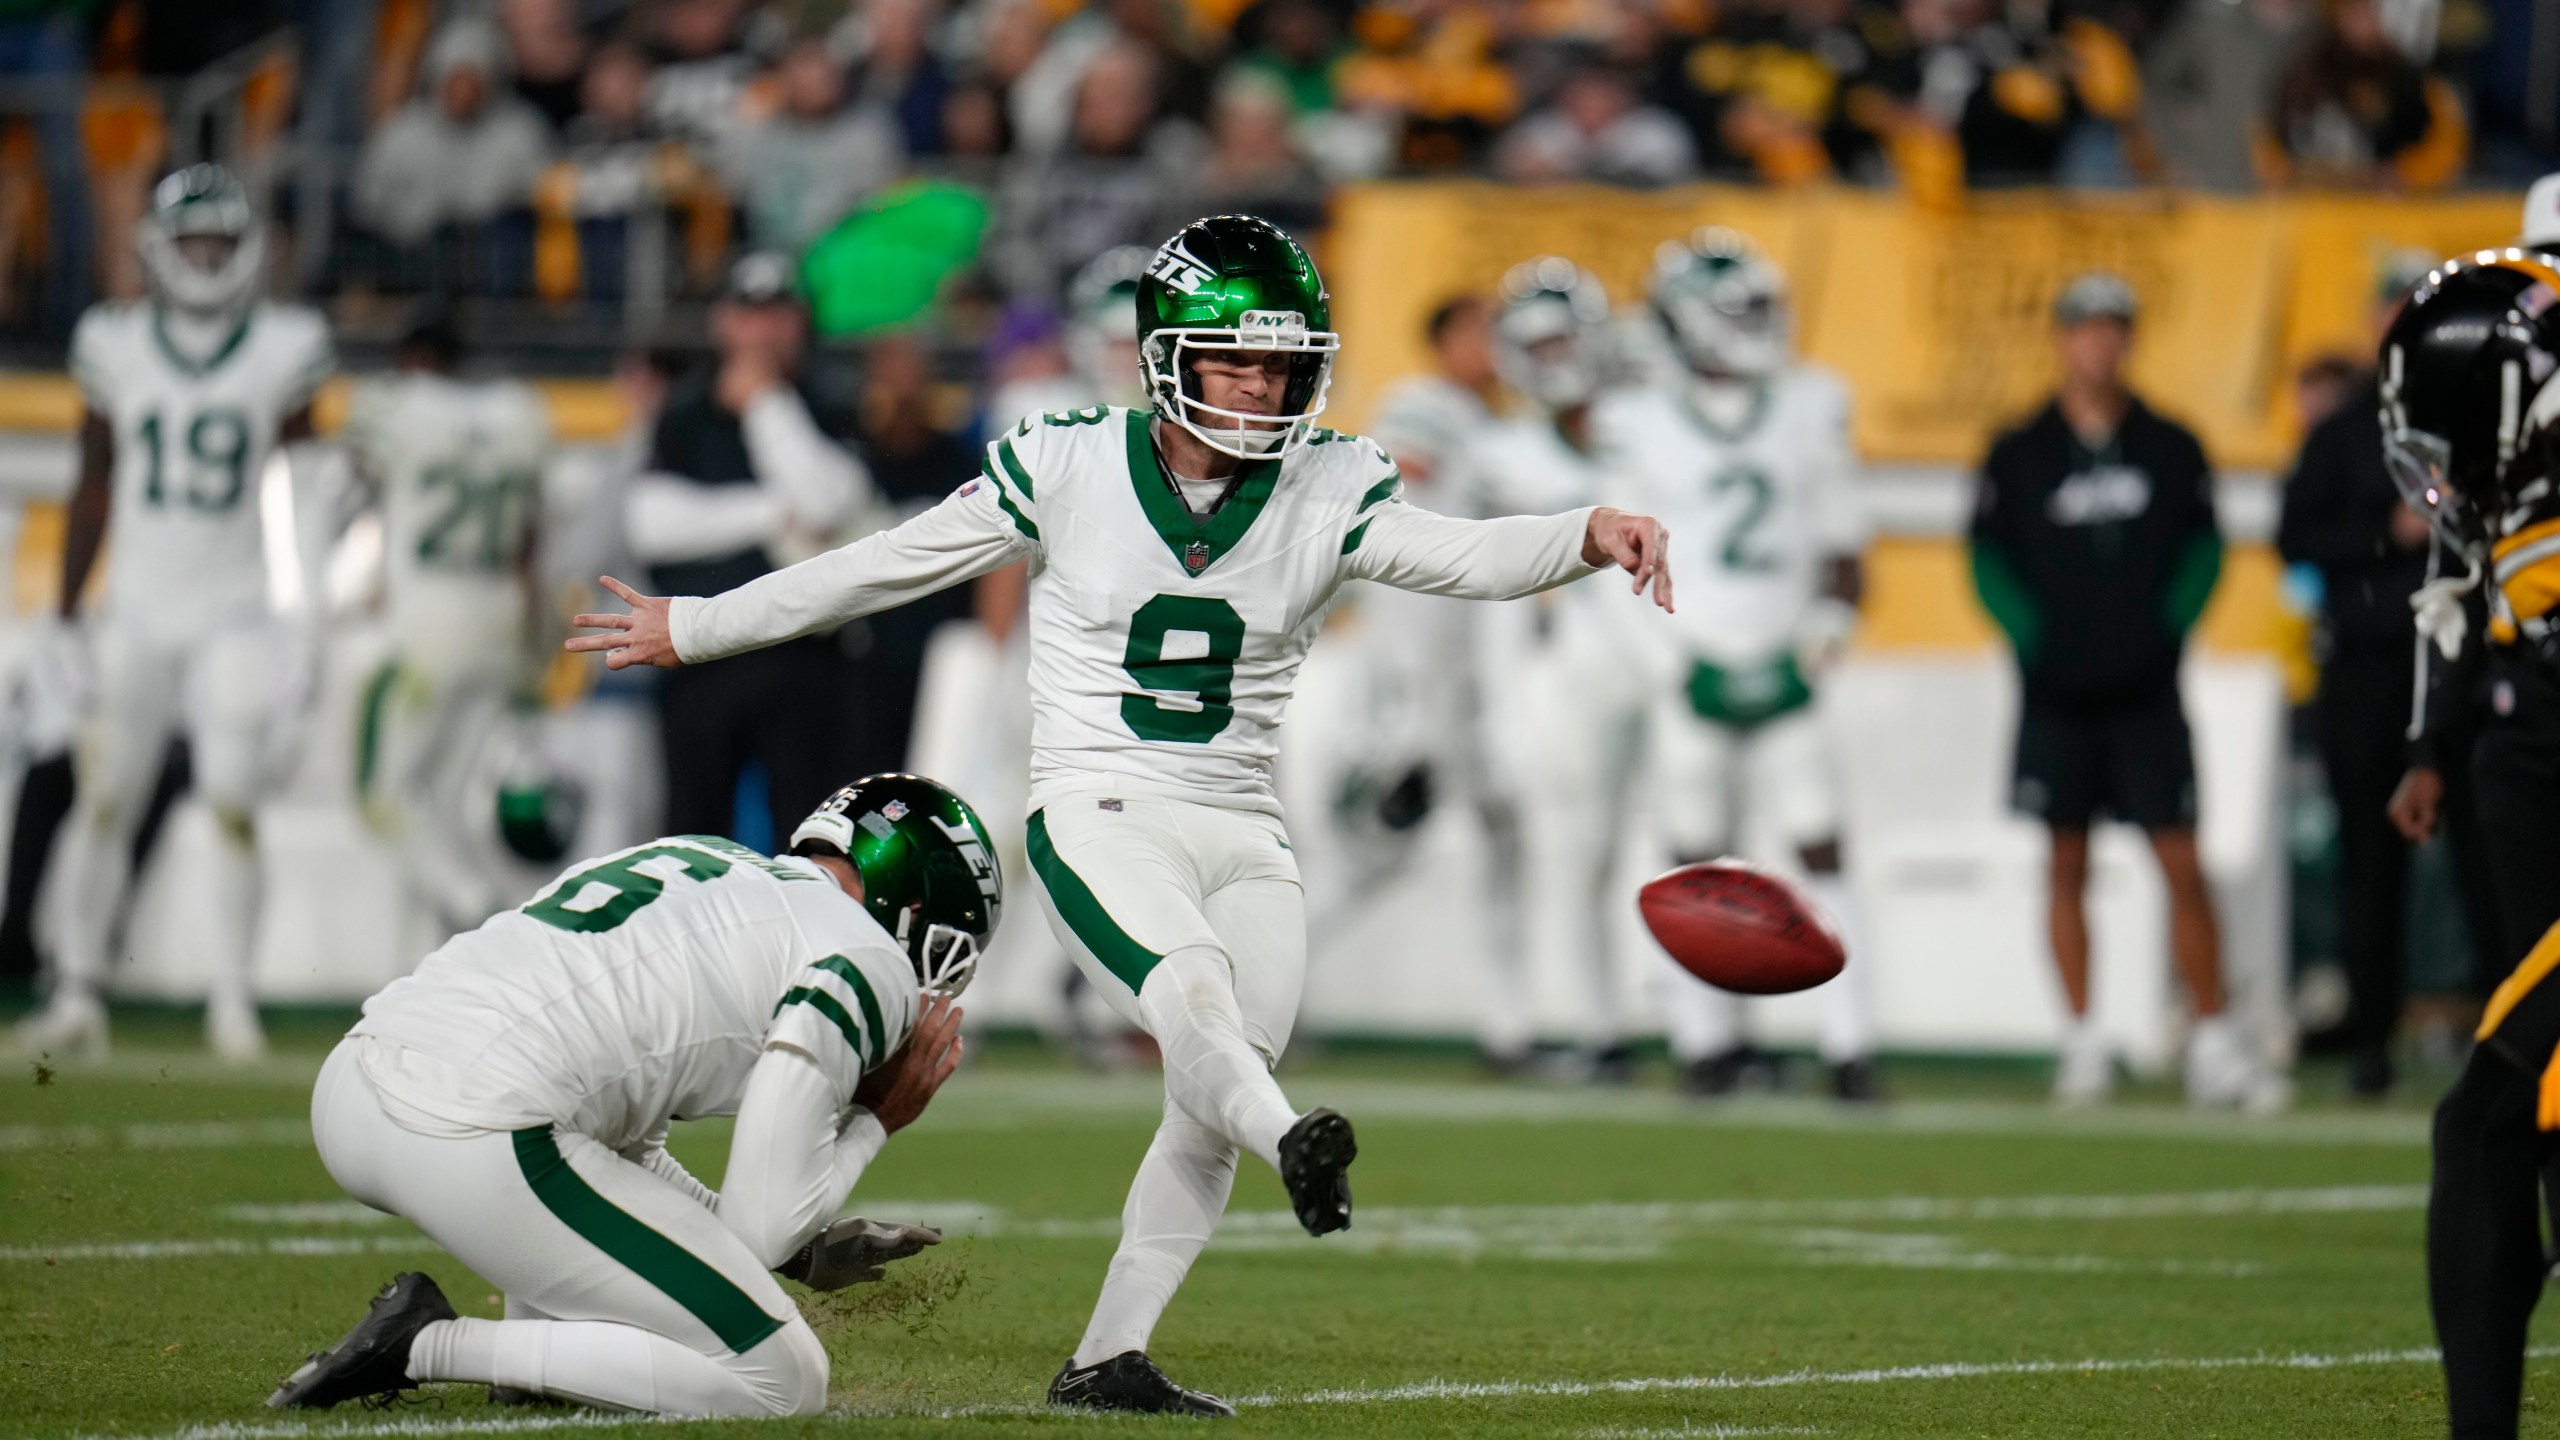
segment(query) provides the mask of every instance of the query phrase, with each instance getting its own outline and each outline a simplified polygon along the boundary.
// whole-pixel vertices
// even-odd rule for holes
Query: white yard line
[[[310,1124],[306,1118],[278,1119],[247,1122],[143,1122],[111,1127],[91,1125],[0,1125],[0,1151],[77,1148],[184,1149],[223,1148],[311,1144]]]
[[[1234,1404],[1254,1408],[1562,1398],[1651,1393],[1861,1386],[1893,1383],[2055,1375],[2352,1369],[2437,1363],[2441,1355],[2433,1347],[2341,1353],[2269,1353],[2215,1357],[2089,1358],[2074,1360],[1959,1362],[1846,1370],[1630,1378],[1606,1381],[1431,1381],[1372,1388],[1350,1388],[1238,1398]],[[303,1424],[221,1422],[139,1437],[81,1436],[78,1440],[334,1440],[338,1437],[528,1434],[552,1430],[642,1426],[661,1423],[656,1417],[592,1413],[477,1419],[414,1412],[383,1421],[340,1420]],[[831,1413],[850,1418],[957,1418],[1048,1413],[1043,1405],[1006,1405],[839,1410]],[[1812,1430],[1674,1427],[1590,1432],[1598,1437],[1808,1434]],[[2527,1352],[2535,1360],[2560,1355],[2560,1347],[2541,1346]]]
[[[72,1261],[189,1259],[213,1257],[293,1257],[436,1253],[442,1248],[422,1235],[359,1238],[336,1236],[222,1237],[71,1244],[0,1246],[0,1262],[55,1264]]]

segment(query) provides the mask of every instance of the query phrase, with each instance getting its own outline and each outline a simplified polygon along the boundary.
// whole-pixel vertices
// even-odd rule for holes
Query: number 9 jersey
[[[157,305],[137,302],[96,305],[83,316],[72,337],[68,365],[88,407],[112,427],[115,455],[104,611],[108,616],[177,615],[201,622],[266,609],[266,582],[256,488],[283,421],[303,409],[335,366],[327,324],[314,309],[261,302],[250,306],[208,347],[186,347],[172,335],[173,318]]]

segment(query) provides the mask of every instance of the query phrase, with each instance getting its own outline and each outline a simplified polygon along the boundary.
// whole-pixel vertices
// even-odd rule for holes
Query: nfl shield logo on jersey
[[[1195,576],[1206,570],[1211,558],[1210,546],[1204,541],[1192,541],[1183,553],[1183,563],[1187,572]]]

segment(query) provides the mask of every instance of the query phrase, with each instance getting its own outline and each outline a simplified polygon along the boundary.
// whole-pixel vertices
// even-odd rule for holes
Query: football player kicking
[[[1713,227],[1661,249],[1650,286],[1652,307],[1682,365],[1660,384],[1615,392],[1594,409],[1593,432],[1608,461],[1679,526],[1692,601],[1670,630],[1682,660],[1650,734],[1658,822],[1677,861],[1696,862],[1742,846],[1745,813],[1792,846],[1810,892],[1834,921],[1854,933],[1842,860],[1840,802],[1815,707],[1815,683],[1852,631],[1863,581],[1858,556],[1866,537],[1854,494],[1847,390],[1832,373],[1794,360],[1782,276],[1744,235]],[[1731,1093],[1757,1060],[1741,1026],[1740,999],[1680,976],[1668,1014],[1673,1051],[1693,1094]],[[1855,968],[1828,984],[1818,1047],[1835,1097],[1852,1102],[1878,1098],[1867,1018]]]
[[[84,637],[97,679],[75,756],[77,799],[60,844],[62,916],[51,999],[18,1033],[22,1049],[98,1055],[108,1044],[102,990],[127,884],[131,843],[175,735],[188,739],[193,781],[221,828],[209,893],[218,914],[201,937],[210,975],[206,1028],[211,1049],[228,1060],[261,1054],[264,1039],[248,986],[257,889],[254,812],[283,764],[309,659],[307,639],[272,616],[259,487],[271,452],[310,439],[312,398],[335,364],[327,323],[310,308],[264,302],[265,232],[243,187],[220,167],[199,164],[160,183],[137,237],[152,293],[146,302],[103,302],[83,316],[70,344],[69,367],[83,395],[79,480],[68,507],[59,610],[65,627],[77,614],[88,577],[112,534],[101,604]]]
[[[1305,959],[1303,896],[1272,784],[1276,735],[1296,674],[1337,587],[1353,578],[1474,599],[1527,595],[1617,563],[1670,605],[1663,532],[1652,520],[1603,508],[1479,522],[1436,516],[1403,502],[1395,468],[1372,442],[1318,428],[1336,348],[1324,286],[1306,252],[1267,221],[1226,215],[1189,224],[1157,251],[1135,300],[1149,410],[1095,407],[1030,419],[990,445],[981,476],[910,522],[713,598],[651,598],[607,580],[634,612],[578,619],[611,632],[569,641],[619,665],[699,662],[829,627],[1027,558],[1032,564],[1033,785],[1027,844],[1054,929],[1095,985],[1163,1050],[1165,1116],[1127,1198],[1123,1237],[1087,1331],[1049,1390],[1054,1403],[1117,1410],[1233,1414],[1225,1402],[1173,1385],[1144,1354],[1154,1325],[1223,1212],[1240,1152],[1277,1168],[1302,1226],[1317,1236],[1349,1225],[1353,1127],[1333,1110],[1294,1111],[1271,1075],[1297,1013]]]
[[[794,829],[788,855],[770,858],[723,839],[686,835],[622,851],[571,869],[522,907],[452,940],[377,996],[322,1068],[313,1099],[314,1141],[330,1175],[363,1203],[404,1217],[506,1296],[504,1320],[461,1319],[426,1274],[397,1275],[351,1333],[292,1373],[269,1399],[270,1406],[320,1408],[443,1380],[488,1384],[499,1403],[545,1398],[685,1416],[813,1415],[826,1402],[828,1356],[774,1274],[824,1290],[879,1276],[879,1266],[939,1240],[938,1231],[832,1218],[889,1135],[915,1120],[959,1060],[957,996],[1000,914],[1001,882],[980,821],[955,794],[918,776],[876,775],[841,789]],[[715,1195],[664,1150],[671,1119],[737,1116],[723,1188]]]

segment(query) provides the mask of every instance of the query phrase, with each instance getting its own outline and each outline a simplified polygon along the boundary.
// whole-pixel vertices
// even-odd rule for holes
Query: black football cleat
[[[1882,1103],[1886,1096],[1878,1072],[1873,1060],[1861,1058],[1837,1063],[1830,1067],[1829,1088],[1833,1099],[1847,1105],[1870,1105]]]
[[[1303,1115],[1281,1138],[1278,1148],[1281,1178],[1291,1198],[1296,1218],[1312,1237],[1349,1228],[1353,1206],[1346,1171],[1358,1154],[1350,1121],[1331,1109],[1319,1107]]]
[[[1184,1388],[1168,1379],[1143,1351],[1131,1350],[1078,1369],[1070,1356],[1046,1393],[1049,1404],[1064,1407],[1128,1413],[1167,1414],[1228,1418],[1238,1413],[1232,1405],[1214,1396]]]
[[[566,1409],[570,1405],[567,1401],[538,1391],[509,1386],[492,1384],[487,1387],[487,1404],[492,1407],[509,1407]]]
[[[267,1401],[269,1408],[329,1408],[347,1400],[391,1394],[417,1385],[405,1373],[413,1340],[421,1328],[434,1321],[458,1318],[455,1311],[432,1278],[417,1271],[397,1274],[371,1302],[367,1316],[330,1349],[313,1355],[281,1383]]]

